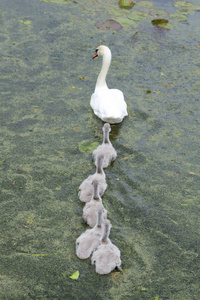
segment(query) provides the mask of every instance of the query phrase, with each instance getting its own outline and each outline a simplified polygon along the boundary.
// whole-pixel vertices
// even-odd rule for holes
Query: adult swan
[[[106,83],[106,76],[110,66],[111,62],[111,51],[107,46],[101,45],[96,49],[96,52],[92,59],[99,56],[103,57],[101,70],[97,79],[95,90],[91,97],[90,104],[95,113],[102,121],[110,123],[110,124],[119,123],[123,120],[124,117],[128,115],[127,110],[127,105],[124,99],[123,93],[117,89],[109,89]]]

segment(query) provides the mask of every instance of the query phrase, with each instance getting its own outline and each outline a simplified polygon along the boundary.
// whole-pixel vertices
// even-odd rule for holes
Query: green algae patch
[[[65,252],[61,252],[51,253],[19,253],[17,254],[30,256],[41,257],[50,256],[54,255],[58,255],[66,253],[66,250]]]
[[[41,0],[39,1],[50,3],[56,4],[60,5],[71,4],[72,1],[70,0]]]
[[[80,142],[78,146],[80,152],[85,153],[85,152],[88,153],[93,152],[93,150],[97,148],[99,144],[98,142],[92,142],[92,144],[90,140],[85,140],[81,142]]]

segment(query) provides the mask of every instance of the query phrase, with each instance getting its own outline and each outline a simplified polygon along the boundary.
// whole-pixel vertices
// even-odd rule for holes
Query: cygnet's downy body
[[[100,244],[93,253],[92,258],[91,257],[92,264],[96,264],[96,271],[97,273],[102,275],[110,273],[111,271],[117,267],[120,268],[121,263],[120,254],[120,250],[113,244],[112,243],[108,237],[110,232],[111,226],[111,225],[109,220],[105,220],[104,225],[104,229]]]
[[[82,183],[79,187],[79,199],[83,202],[87,202],[91,200],[92,198],[93,192],[92,183],[95,179],[98,183],[99,187],[99,193],[101,197],[104,193],[107,187],[106,178],[105,174],[103,170],[103,166],[104,156],[100,155],[101,156],[98,156],[96,167],[96,171],[95,174],[91,175],[88,176]]]
[[[90,227],[94,227],[96,225],[97,221],[96,209],[100,210],[99,209],[103,210],[103,216],[105,220],[107,217],[107,211],[104,207],[102,203],[102,200],[99,194],[99,184],[97,180],[92,181],[93,193],[92,199],[88,202],[86,204],[83,209],[83,218],[87,223]]]
[[[88,229],[77,238],[76,243],[76,255],[81,259],[86,259],[91,255],[94,250],[99,245],[102,234],[103,228],[102,230],[103,222],[103,211],[102,207],[99,207],[95,213],[96,213],[97,217],[97,222],[95,226],[92,229]]]
[[[99,155],[103,155],[104,157],[103,168],[105,168],[109,166],[111,162],[115,160],[117,156],[117,152],[116,151],[112,145],[109,139],[109,133],[111,130],[110,125],[109,123],[105,123],[102,129],[103,131],[103,141],[102,145],[98,146],[93,152],[93,158],[95,162],[95,165],[97,165],[97,160]]]

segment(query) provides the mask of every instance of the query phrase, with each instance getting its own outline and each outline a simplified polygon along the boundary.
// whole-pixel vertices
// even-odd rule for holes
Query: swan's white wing
[[[104,121],[106,122],[113,123],[117,123],[121,122],[124,117],[128,115],[127,111],[127,107],[123,94],[120,90],[116,89],[97,89],[93,94],[91,98],[90,104],[93,109],[95,114]]]

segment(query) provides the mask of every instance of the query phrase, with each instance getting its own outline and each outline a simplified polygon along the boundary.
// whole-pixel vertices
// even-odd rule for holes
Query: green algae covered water
[[[1,0],[0,15],[1,32],[0,36],[1,58],[0,161],[0,201],[1,219],[0,293],[2,299],[135,299],[139,300],[162,299],[178,300],[199,299],[199,246],[200,224],[199,218],[200,138],[200,8],[198,0],[184,1],[139,1],[129,10],[120,9],[116,1],[93,1],[35,0],[9,1]],[[102,130],[103,122],[94,115],[89,103],[101,65],[101,59],[91,60],[94,51],[102,43],[111,49],[113,58],[107,81],[108,87],[122,90],[128,105],[129,116],[121,123],[112,127],[110,138],[118,154],[117,160],[106,170],[108,188],[102,198],[112,224],[110,239],[121,250],[122,272],[115,271],[105,276],[97,275],[89,260],[82,261],[75,256],[75,239],[87,228],[82,219],[83,204],[79,201],[77,193],[80,183],[90,174],[95,172],[91,152],[102,140]],[[115,21],[110,23],[115,27],[96,28],[97,21],[111,20]],[[157,19],[168,20],[155,27],[151,21]],[[123,27],[119,30],[115,22]]]

